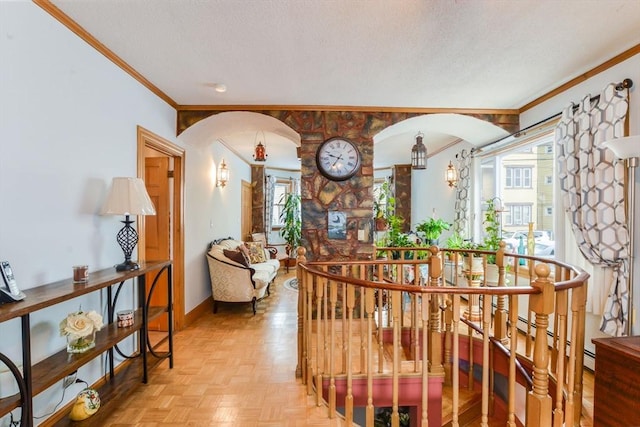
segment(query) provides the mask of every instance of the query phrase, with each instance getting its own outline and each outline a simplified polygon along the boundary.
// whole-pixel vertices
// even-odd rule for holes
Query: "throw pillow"
[[[241,253],[244,258],[247,265],[247,266],[251,266],[250,256],[249,251],[245,245],[244,244],[240,244],[242,245],[237,246],[236,250],[237,250]]]
[[[223,254],[228,258],[246,267],[248,267],[249,266],[246,261],[244,254],[241,251],[224,249]]]
[[[257,263],[261,263],[266,262],[263,246],[261,242],[246,242],[245,245],[249,252],[249,259],[252,264]]]
[[[249,250],[244,244],[244,242],[236,247],[236,251],[237,250],[241,252],[249,259],[249,254],[250,256]]]

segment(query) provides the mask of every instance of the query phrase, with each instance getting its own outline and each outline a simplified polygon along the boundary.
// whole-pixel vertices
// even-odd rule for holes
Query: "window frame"
[[[277,178],[274,187],[274,194],[271,208],[272,210],[271,222],[271,226],[272,230],[277,231],[281,229],[284,224],[280,220],[280,214],[284,206],[284,199],[281,204],[280,200],[284,198],[293,191],[293,183],[288,179],[281,178]],[[277,188],[284,188],[284,192],[280,193]],[[282,194],[279,196],[278,198],[278,194]]]
[[[533,188],[533,166],[529,165],[504,165],[504,172],[505,176],[504,183],[504,189],[529,189]]]

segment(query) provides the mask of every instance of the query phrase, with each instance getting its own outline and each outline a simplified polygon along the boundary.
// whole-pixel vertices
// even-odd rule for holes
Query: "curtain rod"
[[[520,133],[524,132],[530,129],[538,126],[546,122],[554,119],[562,115],[562,112],[560,112],[555,114],[517,131],[506,136],[493,141],[478,147],[474,147],[471,151],[476,151],[487,147],[500,142],[504,140],[513,136],[518,137]],[[633,85],[633,80],[627,78],[620,82],[615,85],[615,89],[618,91],[631,88]],[[590,101],[593,102],[599,101],[601,95],[597,95],[590,98]],[[578,107],[578,105],[573,106],[574,112]]]

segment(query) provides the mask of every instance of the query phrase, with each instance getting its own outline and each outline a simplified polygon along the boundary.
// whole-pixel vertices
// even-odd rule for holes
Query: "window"
[[[555,165],[553,152],[549,152],[549,147],[554,148],[553,140],[554,136],[552,131],[509,149],[501,149],[493,154],[487,153],[481,160],[481,190],[480,200],[488,200],[494,197],[499,197],[504,209],[502,217],[502,233],[526,232],[530,223],[534,223],[534,231],[547,230],[553,235],[555,213],[563,211],[549,210],[554,204],[555,176]],[[481,236],[482,225],[479,221],[473,226],[478,228],[477,236]]]
[[[374,201],[377,201],[379,205],[378,209],[383,212],[386,212],[387,198],[380,198],[380,194],[384,191],[382,187],[386,181],[385,179],[375,179],[373,187],[373,197]]]
[[[529,222],[532,222],[532,204],[509,204],[506,206],[505,221],[505,226],[519,226],[528,225]]]
[[[280,219],[282,210],[283,210],[286,195],[292,191],[291,181],[287,180],[277,180],[275,184],[274,191],[273,203],[272,220],[272,228],[276,229],[282,227],[283,224]]]
[[[505,170],[505,188],[532,188],[532,172],[533,168],[530,166],[507,166]]]

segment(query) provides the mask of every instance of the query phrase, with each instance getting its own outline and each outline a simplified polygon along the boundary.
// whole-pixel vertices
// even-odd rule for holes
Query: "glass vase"
[[[95,330],[93,333],[87,336],[78,338],[67,334],[67,353],[82,353],[94,347],[95,347]]]

